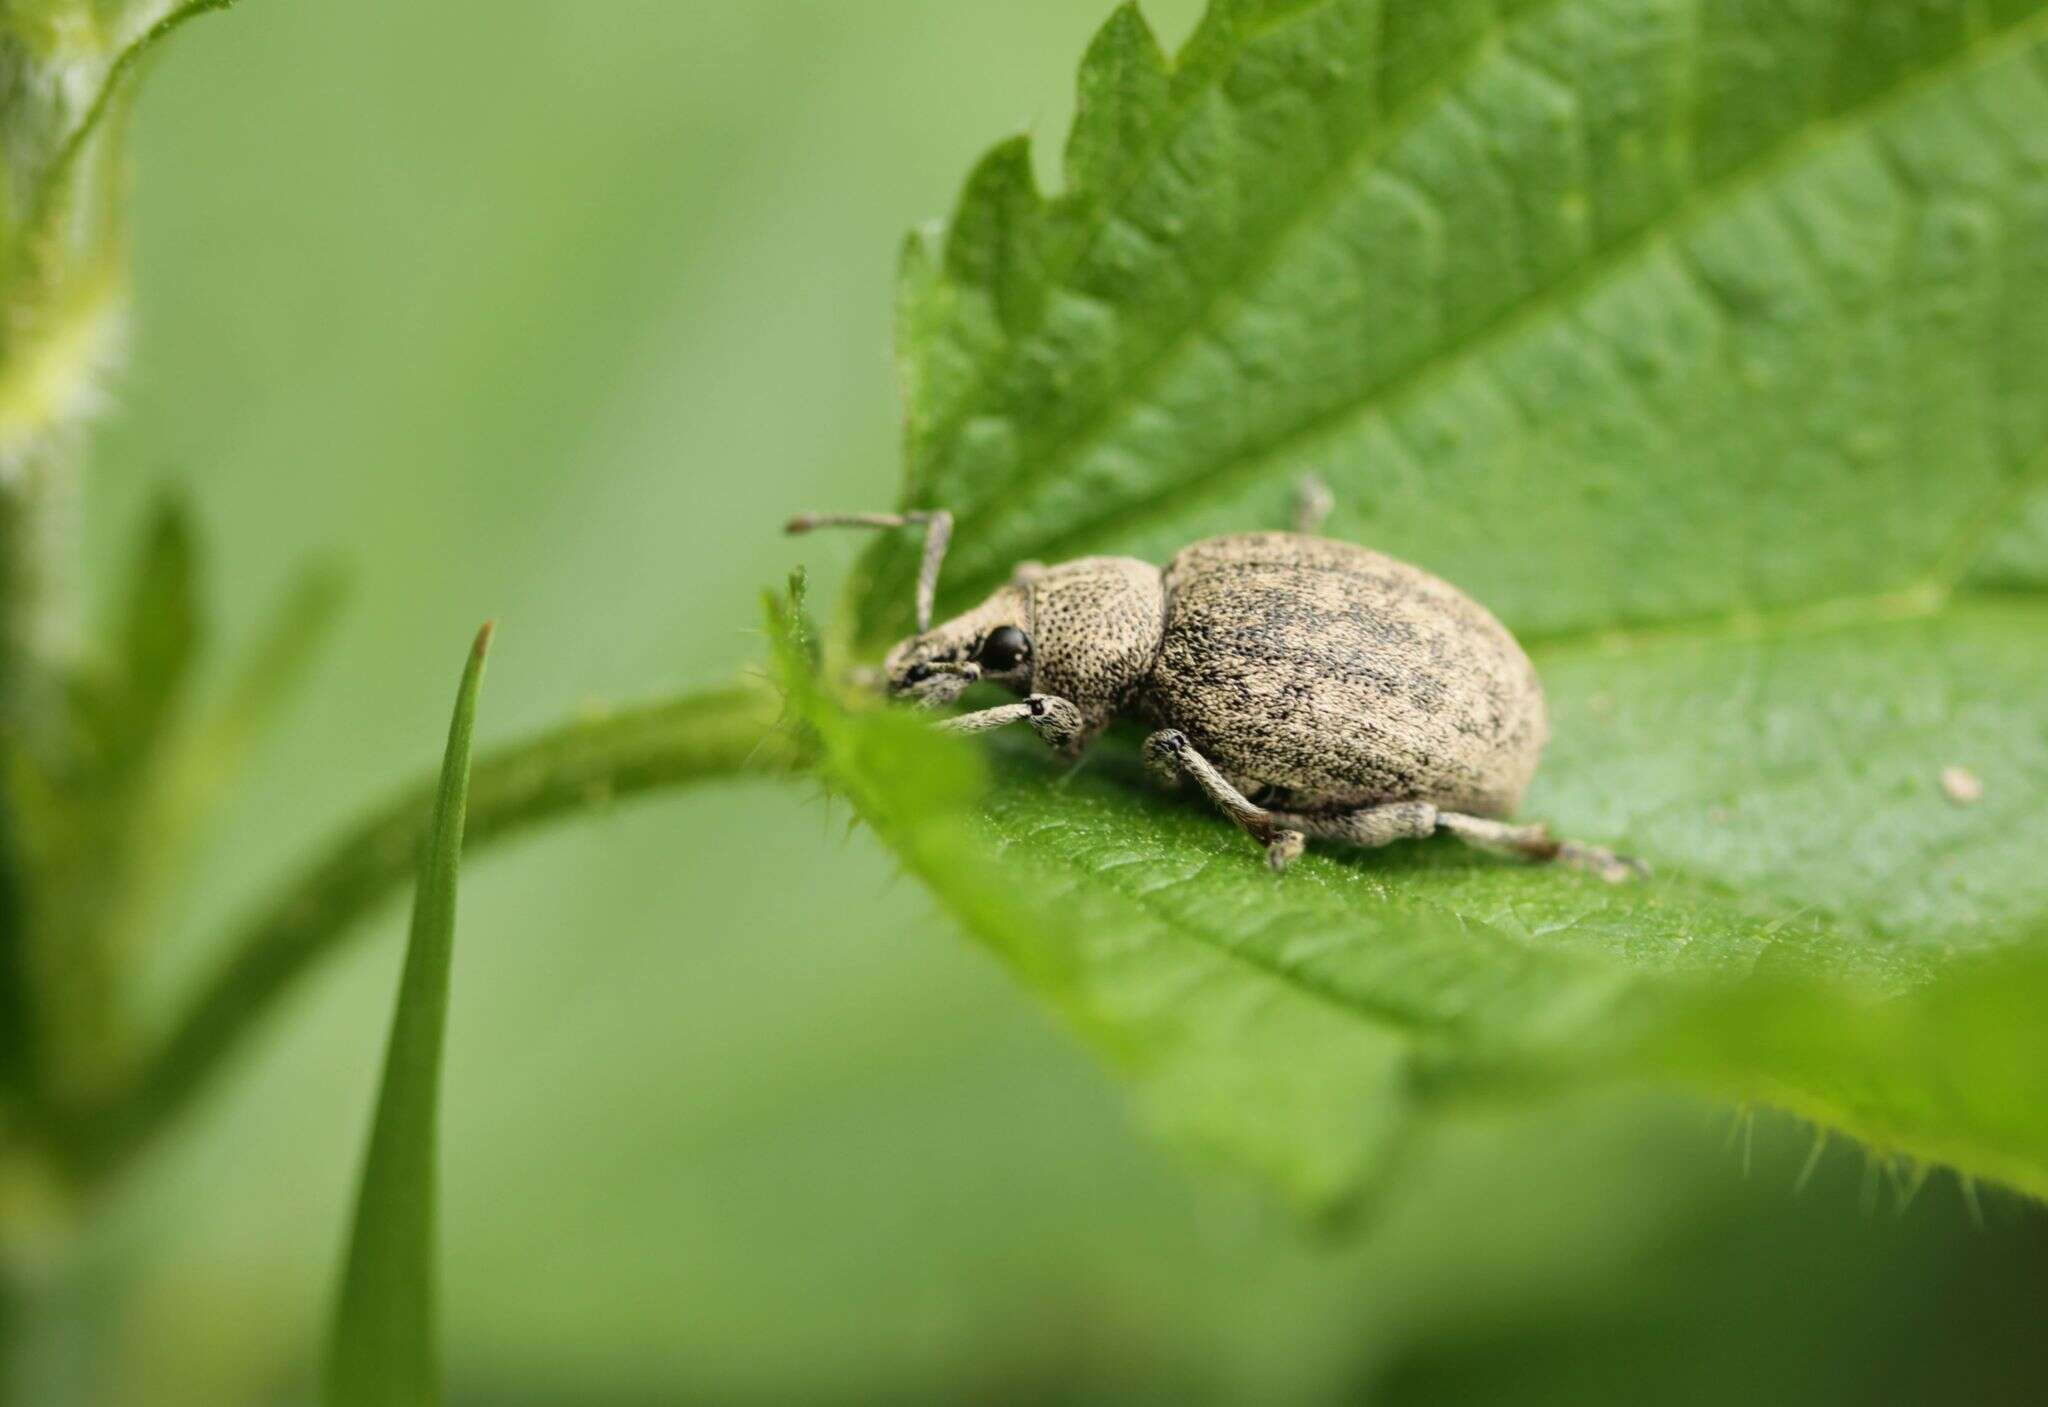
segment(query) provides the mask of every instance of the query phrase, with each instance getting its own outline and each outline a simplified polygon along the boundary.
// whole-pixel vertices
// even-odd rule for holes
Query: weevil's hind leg
[[[1150,735],[1144,747],[1148,764],[1163,770],[1181,773],[1192,779],[1225,814],[1266,848],[1268,864],[1276,871],[1283,870],[1303,852],[1305,840],[1301,830],[1281,825],[1275,814],[1249,800],[1203,756],[1195,750],[1183,732],[1169,728]]]
[[[1078,755],[1089,736],[1085,718],[1078,706],[1066,699],[1052,695],[1034,694],[1017,703],[1005,704],[947,719],[936,725],[944,732],[977,733],[1019,722],[1026,722],[1041,739],[1063,756],[1073,757]]]
[[[1650,868],[1643,862],[1597,846],[1554,838],[1542,824],[1518,825],[1452,812],[1438,812],[1437,827],[1478,849],[1542,862],[1555,863],[1595,875],[1612,884],[1647,877]]]
[[[1310,536],[1319,533],[1336,502],[1328,486],[1315,473],[1306,473],[1298,480],[1293,495],[1291,509],[1292,531]]]
[[[1399,840],[1424,838],[1440,830],[1477,849],[1539,862],[1556,863],[1592,873],[1613,884],[1648,875],[1643,863],[1596,846],[1554,839],[1543,825],[1518,825],[1438,809],[1426,802],[1401,802],[1371,806],[1352,811],[1319,815],[1276,813],[1273,818],[1278,825],[1299,829],[1310,835],[1363,848],[1376,848]]]
[[[1303,852],[1306,835],[1374,849],[1400,840],[1421,839],[1441,830],[1478,849],[1584,870],[1614,884],[1648,875],[1644,863],[1595,846],[1554,839],[1542,825],[1519,825],[1447,811],[1420,801],[1388,803],[1335,813],[1295,813],[1270,810],[1253,803],[1196,750],[1181,731],[1169,728],[1152,734],[1145,743],[1146,761],[1157,769],[1190,777],[1226,815],[1266,848],[1270,866],[1282,871]]]
[[[1276,813],[1278,823],[1320,838],[1336,841],[1359,848],[1377,848],[1402,840],[1427,838],[1439,827],[1439,813],[1433,805],[1421,802],[1400,802],[1370,806],[1350,811],[1321,814]]]

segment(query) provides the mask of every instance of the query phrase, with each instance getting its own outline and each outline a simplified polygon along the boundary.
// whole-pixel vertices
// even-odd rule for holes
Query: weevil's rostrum
[[[1456,588],[1423,570],[1367,548],[1313,535],[1326,495],[1308,485],[1295,530],[1208,538],[1184,548],[1163,568],[1129,557],[1092,557],[1053,566],[1028,563],[979,606],[940,624],[930,622],[930,602],[951,519],[944,512],[792,519],[791,532],[827,525],[887,526],[923,522],[929,535],[918,593],[919,633],[896,645],[884,663],[890,693],[936,708],[985,679],[1025,696],[1023,701],[950,718],[941,727],[972,732],[1022,721],[1063,754],[1076,755],[1115,718],[1128,715],[1154,724],[1146,757],[1164,776],[1191,779],[1284,870],[1311,836],[1367,848],[1444,831],[1482,849],[1571,865],[1616,882],[1644,872],[1640,864],[1598,847],[1552,838],[1542,826],[1508,824],[1536,769],[1548,731],[1541,684],[1527,656],[1499,620]]]

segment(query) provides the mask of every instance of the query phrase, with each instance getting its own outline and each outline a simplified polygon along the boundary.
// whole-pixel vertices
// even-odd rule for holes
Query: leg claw
[[[1652,872],[1648,864],[1635,858],[1621,855],[1604,848],[1575,842],[1565,842],[1559,845],[1555,858],[1558,863],[1592,874],[1610,884],[1620,884],[1648,878]]]
[[[1062,697],[1034,693],[1023,701],[1030,711],[1029,724],[1042,740],[1064,755],[1073,756],[1078,753],[1078,745],[1085,730],[1083,717],[1077,706]]]

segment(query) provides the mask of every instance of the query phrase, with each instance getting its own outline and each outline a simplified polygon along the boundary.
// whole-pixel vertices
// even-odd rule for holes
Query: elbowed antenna
[[[801,514],[791,518],[785,526],[785,532],[793,535],[805,533],[820,527],[860,527],[886,529],[918,525],[925,526],[925,535],[915,597],[917,629],[921,635],[930,629],[938,574],[950,539],[953,522],[952,515],[946,509],[903,513]]]

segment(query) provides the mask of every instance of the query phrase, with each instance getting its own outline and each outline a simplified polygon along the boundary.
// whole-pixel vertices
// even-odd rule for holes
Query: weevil
[[[1115,717],[1137,717],[1155,726],[1143,746],[1147,763],[1170,781],[1189,780],[1259,844],[1276,872],[1301,855],[1308,837],[1368,848],[1443,832],[1479,849],[1582,869],[1615,883],[1647,872],[1641,863],[1597,846],[1553,838],[1544,825],[1511,823],[1549,736],[1543,689],[1531,661],[1509,631],[1486,609],[1438,576],[1369,548],[1317,535],[1331,496],[1311,479],[1297,492],[1294,531],[1241,533],[1194,542],[1161,567],[1130,557],[1094,556],[1053,565],[1026,562],[979,606],[935,626],[930,617],[953,518],[946,511],[798,516],[786,526],[794,534],[825,526],[921,527],[925,535],[915,598],[917,632],[888,651],[883,668],[888,694],[932,709],[951,703],[979,680],[1023,696],[1020,701],[948,718],[939,727],[968,734],[1022,722],[1059,753],[1075,758]]]

